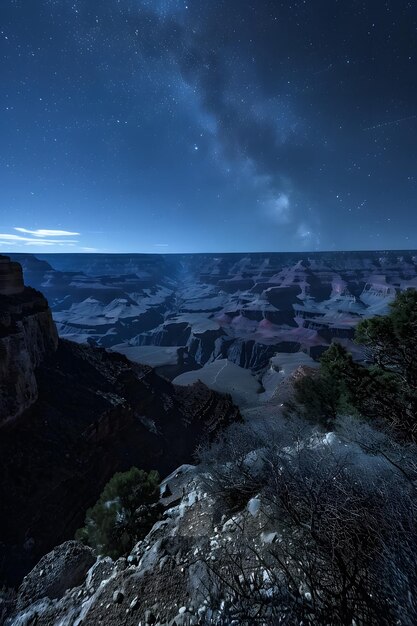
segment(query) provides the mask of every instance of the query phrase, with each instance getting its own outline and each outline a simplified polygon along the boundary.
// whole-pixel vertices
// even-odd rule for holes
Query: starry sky
[[[398,0],[76,0],[0,0],[0,249],[4,251],[83,252],[200,252],[417,248],[417,2]]]

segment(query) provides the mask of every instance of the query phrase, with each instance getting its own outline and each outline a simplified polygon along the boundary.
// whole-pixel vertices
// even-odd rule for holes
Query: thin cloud
[[[23,234],[11,233],[0,233],[0,245],[7,246],[30,248],[34,250],[45,247],[58,248],[71,248],[86,252],[97,252],[98,248],[87,246],[79,247],[79,239],[68,239],[67,236],[73,236],[80,235],[80,233],[72,231],[52,229],[41,229],[33,230],[21,227],[14,227],[13,230]]]
[[[12,234],[0,233],[0,239],[4,241],[23,242],[28,242],[35,245],[42,245],[42,243],[61,244],[75,244],[79,242],[77,240],[47,239],[41,239],[37,237],[36,238],[30,237],[26,237],[19,235]]]
[[[68,247],[72,247],[76,246],[76,243],[72,242],[64,242],[60,241],[60,242],[48,240],[35,239],[37,240],[33,240],[24,242],[25,247],[26,246],[51,246]]]
[[[81,234],[79,232],[75,232],[63,230],[46,229],[42,229],[32,230],[24,228],[18,227],[14,227],[14,231],[15,230],[22,233],[29,234],[35,237],[45,238],[46,237],[58,237],[77,236]]]

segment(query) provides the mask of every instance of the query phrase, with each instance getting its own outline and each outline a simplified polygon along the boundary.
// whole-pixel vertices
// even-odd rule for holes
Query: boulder
[[[82,584],[90,567],[94,564],[95,558],[92,549],[74,540],[70,540],[60,545],[44,556],[28,575],[24,579],[18,591],[17,609],[20,610],[42,598],[57,599],[62,598],[66,591]]]
[[[124,597],[124,593],[120,590],[115,590],[113,594],[113,602],[116,604],[121,604],[123,601]]]

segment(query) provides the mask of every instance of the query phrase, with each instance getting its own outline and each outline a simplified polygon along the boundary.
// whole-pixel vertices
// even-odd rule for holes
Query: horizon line
[[[247,254],[321,254],[337,253],[370,252],[417,252],[417,247],[415,248],[379,248],[371,249],[367,248],[353,249],[342,249],[336,250],[332,249],[322,250],[285,250],[273,251],[269,250],[261,251],[252,251],[248,250],[236,251],[221,251],[169,252],[92,252],[78,251],[67,252],[63,251],[55,252],[25,252],[21,251],[17,252],[4,252],[0,251],[0,255],[11,256],[9,255],[34,256],[39,255],[43,256],[70,255],[86,255],[90,256],[97,255],[107,256],[118,255],[137,255],[160,256],[209,255],[217,255],[234,254],[238,255]]]

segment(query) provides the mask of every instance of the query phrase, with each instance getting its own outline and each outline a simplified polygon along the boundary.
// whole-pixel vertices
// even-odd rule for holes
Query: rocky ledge
[[[208,608],[205,602],[205,586],[208,582],[208,571],[201,557],[215,558],[216,534],[213,503],[201,487],[198,473],[193,466],[185,465],[174,471],[163,483],[161,493],[169,487],[170,497],[160,501],[166,508],[164,519],[157,523],[146,538],[135,546],[130,555],[114,561],[108,557],[93,559],[89,549],[73,541],[64,543],[45,556],[23,581],[16,596],[7,606],[3,603],[4,614],[10,613],[5,622],[7,626],[33,624],[40,626],[64,625],[91,626],[98,624],[109,626],[124,624],[128,626],[196,626],[203,623],[204,615]]]
[[[272,543],[275,535],[268,532],[268,521],[260,515],[257,499],[252,499],[245,510],[229,518],[221,513],[214,500],[206,493],[200,470],[192,465],[182,465],[166,478],[161,487],[161,493],[170,492],[168,497],[161,496],[160,502],[165,508],[163,519],[156,523],[145,539],[136,544],[129,556],[114,561],[108,557],[98,557],[87,572],[90,555],[85,547],[67,541],[47,555],[25,579],[7,608],[10,617],[5,622],[6,626],[28,625],[45,626],[120,626],[206,626],[210,624],[239,624],[228,615],[214,614],[209,601],[215,592],[212,568],[221,560],[225,550],[239,550],[239,528],[244,525],[259,542]],[[55,572],[56,582],[51,586],[51,571]],[[77,573],[77,580],[71,575],[75,569]],[[220,595],[226,590],[218,589]],[[78,558],[69,558],[75,553]]]

